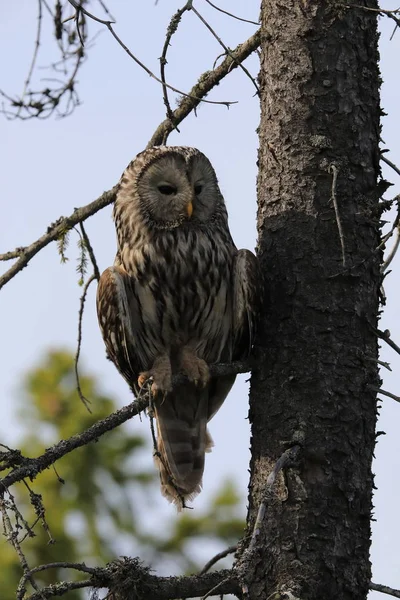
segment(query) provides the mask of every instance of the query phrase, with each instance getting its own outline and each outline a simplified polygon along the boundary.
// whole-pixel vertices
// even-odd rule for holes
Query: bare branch
[[[206,100],[203,98],[192,97],[191,95],[186,93],[163,81],[159,78],[141,61],[133,54],[117,34],[113,27],[111,21],[103,20],[95,16],[80,5],[80,3],[75,0],[68,0],[77,11],[77,14],[82,13],[101,24],[105,25],[113,37],[134,62],[140,66],[148,75],[162,85],[181,95],[192,98],[192,99],[207,103],[219,105],[223,105],[228,107],[233,104],[238,103],[235,101],[216,101]]]
[[[82,222],[80,222],[80,227],[83,240],[84,240],[85,246],[88,252],[93,268],[93,275],[98,282],[100,279],[100,273],[94,251]]]
[[[398,396],[379,387],[372,385],[368,385],[367,387],[372,390],[380,394],[391,398],[400,403],[400,396]]]
[[[17,248],[16,250],[0,255],[0,260],[7,260],[18,256],[17,262],[7,271],[0,277],[0,289],[28,264],[31,259],[43,248],[51,242],[56,240],[67,231],[96,213],[100,210],[114,201],[117,189],[116,185],[111,190],[103,193],[98,199],[87,205],[77,209],[68,217],[60,217],[56,222],[49,226],[46,232],[37,240],[27,247]]]
[[[21,96],[12,97],[0,89],[0,95],[7,101],[8,109],[3,102],[0,110],[8,120],[16,119],[25,120],[34,118],[45,119],[56,113],[60,117],[68,116],[80,102],[75,88],[78,72],[84,60],[84,54],[83,47],[78,40],[74,30],[66,26],[62,18],[62,10],[61,3],[57,3],[55,15],[52,11],[45,0],[38,0],[38,23],[34,50],[28,73]],[[55,38],[60,56],[59,60],[47,67],[57,74],[61,74],[61,79],[57,77],[43,78],[43,81],[51,82],[45,88],[38,91],[32,88],[31,82],[37,63],[42,33],[43,6],[47,9],[55,27]],[[78,26],[78,31],[83,30],[84,42],[86,39],[85,18],[82,12],[82,18]]]
[[[214,557],[210,559],[199,573],[200,575],[204,574],[209,571],[210,568],[220,560],[224,558],[230,554],[235,553],[237,549],[237,545],[234,545],[229,547],[223,551],[217,553]]]
[[[16,552],[24,574],[28,574],[30,570],[25,554],[22,550],[21,545],[18,539],[18,528],[13,528],[8,512],[8,510],[14,510],[13,506],[8,505],[3,494],[0,498],[0,511],[2,514],[3,529],[5,537],[14,548]],[[24,596],[26,591],[25,587],[21,588],[18,585],[17,594],[17,599],[20,600]],[[31,575],[27,575],[27,578],[32,586],[35,590],[39,589],[36,583]],[[13,504],[15,505],[12,495],[10,496]]]
[[[5,452],[0,455],[0,462],[4,462],[9,465],[14,461],[18,466],[2,479],[0,479],[0,498],[4,496],[5,491],[13,484],[26,478],[33,480],[38,474],[46,469],[62,457],[76,449],[98,439],[105,433],[112,430],[147,408],[149,401],[148,393],[146,391],[142,396],[105,418],[99,421],[81,433],[72,436],[66,440],[62,440],[47,450],[37,458],[24,457],[15,451]],[[210,365],[210,372],[211,376],[221,376],[248,372],[251,368],[251,362],[236,362],[238,363]],[[182,374],[173,378],[173,387],[186,380]]]
[[[261,32],[260,29],[245,42],[237,46],[231,53],[234,59],[229,56],[222,62],[220,66],[213,70],[203,74],[192,88],[188,97],[183,98],[178,107],[173,112],[173,118],[164,120],[158,127],[147,145],[147,148],[165,143],[168,136],[200,103],[200,99],[206,95],[212,88],[219,84],[222,79],[242,62],[252,54],[260,44],[261,38]]]
[[[167,53],[172,37],[177,30],[183,14],[191,8],[189,1],[173,15],[168,26],[165,40],[160,61],[160,76],[163,83],[163,97],[167,112],[167,118],[173,120],[173,112],[169,102],[168,93],[168,89],[166,85],[165,73],[165,69],[167,62]]]
[[[196,9],[192,5],[191,9],[202,22],[215,38],[222,47],[227,55],[235,62],[236,60],[230,49],[226,46],[222,40],[216,33],[209,24]],[[255,87],[258,95],[260,91],[258,86],[254,78],[244,66],[241,62],[236,63],[252,82]]]
[[[76,381],[77,391],[80,399],[90,414],[92,412],[90,408],[90,402],[84,395],[82,391],[80,383],[79,366],[79,362],[82,340],[82,323],[85,303],[88,290],[91,284],[96,278],[94,273],[88,280],[84,286],[83,292],[80,301],[80,305],[78,317],[78,338],[76,354],[75,355],[74,366]]]
[[[382,273],[386,272],[397,252],[400,244],[400,228],[398,224],[397,227],[397,234],[395,242],[392,249],[384,262],[381,267],[381,273]]]
[[[104,568],[89,568],[82,564],[70,563],[65,563],[65,567],[91,573],[90,579],[78,582],[62,582],[45,587],[29,596],[26,600],[40,600],[62,596],[73,589],[92,588],[108,588],[113,598],[123,598],[127,600],[133,600],[139,598],[146,598],[146,600],[168,600],[178,598],[188,598],[218,594],[238,594],[239,588],[235,575],[232,570],[224,570],[207,574],[183,577],[159,577],[151,574],[148,568],[141,564],[139,559],[124,558],[120,561],[115,561]],[[45,569],[48,565],[44,565],[41,570]]]
[[[399,354],[400,354],[400,348],[390,337],[390,331],[388,330],[382,331],[376,328],[375,332],[378,336],[379,338],[383,340],[393,349]]]
[[[21,97],[21,101],[23,102],[26,93],[30,84],[32,75],[35,67],[39,50],[41,37],[42,13],[42,0],[38,0],[38,12],[37,21],[38,19],[37,31],[34,50],[31,63],[26,80],[25,81],[24,88]]]
[[[400,26],[400,19],[396,16],[400,11],[399,9],[389,10],[387,10],[379,8],[373,8],[365,6],[352,4],[354,5],[345,5],[346,8],[355,8],[377,13],[381,15],[384,15],[394,20],[396,24],[396,28]]]
[[[222,9],[214,4],[209,0],[205,1],[216,10],[229,16],[240,21],[260,26],[260,24],[261,23],[250,20],[239,17],[229,12]]]
[[[384,162],[389,166],[399,175],[400,175],[400,169],[392,162],[388,159],[382,154],[381,155],[380,159]]]
[[[385,585],[377,584],[376,584],[372,582],[370,584],[370,589],[376,591],[390,595],[391,595],[397,598],[400,598],[400,590],[397,590]]]

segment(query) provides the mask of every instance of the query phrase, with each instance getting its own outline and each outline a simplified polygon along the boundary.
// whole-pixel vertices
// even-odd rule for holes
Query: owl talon
[[[158,356],[150,370],[140,373],[138,379],[138,385],[141,387],[151,380],[151,391],[153,398],[160,394],[164,395],[172,390],[172,372],[170,360],[167,354]]]
[[[199,358],[191,348],[185,347],[182,352],[181,361],[181,369],[188,379],[197,387],[205,387],[209,380],[209,368],[207,364],[203,359]]]
[[[138,385],[141,389],[152,377],[152,375],[150,371],[146,371],[141,373],[140,374],[137,381],[138,381]]]

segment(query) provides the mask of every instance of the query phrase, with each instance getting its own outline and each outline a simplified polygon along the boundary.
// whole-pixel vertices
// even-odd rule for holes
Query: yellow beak
[[[187,214],[188,218],[190,218],[193,212],[193,205],[191,201],[187,204]]]

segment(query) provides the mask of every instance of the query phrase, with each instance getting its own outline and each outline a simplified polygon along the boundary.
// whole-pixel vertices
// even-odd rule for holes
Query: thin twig
[[[27,597],[22,597],[16,600],[47,600],[56,597],[60,597],[74,590],[89,588],[93,587],[93,583],[92,579],[86,579],[88,580],[66,582],[62,582],[57,584],[52,584],[39,590],[32,594]]]
[[[237,545],[234,545],[229,547],[223,551],[217,553],[214,557],[210,559],[199,573],[200,575],[204,574],[209,571],[210,568],[220,560],[224,558],[230,554],[235,553],[237,549]]]
[[[45,564],[31,569],[25,573],[20,580],[18,588],[25,589],[25,585],[28,580],[35,574],[41,572],[52,569],[69,569],[87,573],[95,576],[98,571],[98,569],[86,566],[84,563],[56,562]],[[41,590],[44,598],[48,598],[50,596],[44,594],[45,590]]]
[[[398,396],[379,387],[372,385],[368,384],[368,388],[380,394],[391,398],[398,402],[400,402],[400,396]]]
[[[229,12],[222,9],[214,4],[209,0],[205,1],[216,10],[229,16],[240,21],[252,24],[259,26],[260,24],[261,23],[257,22],[239,17]]]
[[[16,552],[24,573],[28,573],[30,569],[25,555],[18,540],[18,530],[14,530],[7,510],[7,504],[3,496],[0,499],[0,510],[2,514],[3,525],[4,531],[4,535],[14,548]],[[21,600],[25,596],[26,588],[18,586],[16,596],[17,600]],[[35,581],[32,576],[28,577],[30,583],[37,592],[39,589]]]
[[[87,399],[83,393],[81,388],[79,370],[79,362],[82,340],[82,323],[86,298],[88,290],[92,282],[97,279],[94,273],[87,281],[84,286],[82,295],[80,299],[80,306],[78,316],[78,334],[77,347],[74,362],[74,366],[76,381],[76,386],[79,397],[82,402],[89,413],[92,413],[90,406],[91,401]]]
[[[212,588],[203,596],[202,596],[201,600],[205,600],[212,595],[216,595],[216,592],[225,584],[229,581],[231,577],[230,576],[216,584],[213,588]]]
[[[387,16],[387,17],[392,19],[396,22],[396,26],[399,27],[400,25],[400,20],[396,15],[399,11],[399,9],[391,10],[387,10],[379,8],[373,8],[365,6],[359,5],[345,5],[346,8],[355,8],[377,13],[383,15]]]
[[[70,114],[80,103],[78,95],[75,90],[77,73],[84,58],[83,48],[71,33],[65,29],[61,17],[61,8],[56,9],[55,16],[45,0],[39,0],[38,7],[38,23],[35,46],[28,74],[24,84],[22,95],[18,97],[12,97],[0,89],[0,94],[12,108],[7,110],[3,104],[0,110],[8,120],[20,119],[25,120],[33,118],[44,119],[48,118],[54,113],[61,118]],[[53,21],[55,28],[55,38],[61,54],[61,60],[47,67],[57,72],[61,71],[68,80],[61,82],[61,86],[57,88],[47,87],[39,91],[30,90],[30,85],[37,62],[42,32],[42,6],[47,9]],[[43,81],[60,81],[54,78],[44,78]],[[66,34],[66,48],[64,47],[63,36],[64,30]],[[72,67],[68,66],[72,61]],[[63,98],[65,102],[62,104]]]
[[[82,222],[79,223],[82,236],[92,264],[94,273],[93,274],[96,280],[99,281],[100,279],[100,273],[94,251]]]
[[[68,0],[77,11],[78,13],[81,12],[90,18],[106,26],[111,34],[118,43],[130,57],[137,64],[152,78],[162,85],[179,94],[206,103],[218,105],[223,105],[229,108],[230,105],[237,103],[237,101],[213,101],[202,98],[194,98],[189,94],[186,93],[163,81],[159,78],[141,61],[133,54],[117,34],[112,25],[112,21],[104,20],[97,17],[78,4],[77,0]]]
[[[49,539],[48,543],[54,545],[55,541],[52,535],[48,524],[45,517],[45,510],[41,495],[34,492],[30,487],[26,480],[22,480],[29,493],[30,502],[32,506],[37,517],[35,524],[39,521],[41,522],[43,528],[47,534]],[[54,464],[53,466],[54,470],[55,470]],[[10,494],[10,490],[8,493]]]
[[[191,9],[194,14],[199,18],[206,27],[212,34],[218,42],[223,48],[226,54],[234,61],[236,60],[231,50],[226,46],[222,40],[216,33],[209,24],[196,9],[192,5]],[[243,65],[240,61],[238,65],[241,69],[247,76],[251,80],[257,91],[258,96],[260,91],[258,86],[254,78],[250,73]]]
[[[111,20],[115,22],[115,18],[113,16],[110,12],[108,8],[102,0],[98,0],[99,3],[102,7],[105,12],[110,18]]]
[[[382,154],[381,155],[380,159],[384,162],[389,166],[399,175],[400,175],[400,169],[392,162],[388,159]]]
[[[160,61],[160,76],[163,83],[163,98],[167,113],[167,118],[172,119],[173,115],[173,112],[169,102],[168,93],[168,89],[166,85],[165,72],[165,68],[167,64],[167,58],[166,58],[171,39],[177,30],[183,14],[191,8],[191,3],[188,2],[173,15],[168,26],[165,40]]]
[[[389,201],[390,205],[397,201],[397,213],[396,217],[393,222],[392,226],[389,232],[382,237],[380,243],[370,253],[370,254],[363,259],[349,267],[344,271],[343,270],[339,272],[332,275],[328,276],[328,279],[333,279],[343,275],[345,271],[349,273],[359,268],[373,258],[385,246],[387,242],[392,236],[395,230],[397,229],[400,222],[400,193],[393,198],[393,199]]]
[[[372,582],[370,582],[370,586],[369,586],[371,590],[376,591],[390,595],[391,595],[397,598],[400,598],[400,590],[397,590],[385,585],[380,584],[376,584]]]
[[[40,45],[41,35],[42,13],[42,0],[38,0],[38,22],[37,31],[34,50],[31,63],[26,80],[25,79],[24,88],[21,97],[21,104],[22,103],[26,94],[28,87],[30,84],[31,79],[36,63]],[[22,104],[18,109],[17,116],[22,108]]]
[[[392,372],[392,371],[391,367],[389,363],[375,358],[374,357],[364,356],[365,359],[378,364],[382,366],[388,370]]]
[[[400,355],[400,348],[390,337],[390,331],[388,330],[382,331],[376,328],[375,332],[378,336],[378,337],[384,341],[393,349]]]
[[[397,227],[397,236],[394,244],[389,254],[384,262],[381,267],[381,273],[384,273],[388,268],[396,254],[398,250],[400,243],[400,228],[398,225]]]
[[[338,173],[338,169],[335,164],[331,164],[328,170],[332,173],[331,197],[331,201],[333,204],[335,212],[337,226],[340,240],[342,255],[342,264],[345,269],[346,266],[346,252],[345,248],[344,235],[341,221],[337,199],[336,194],[336,190]]]
[[[254,52],[261,42],[261,30],[259,29],[247,40],[243,44],[239,44],[231,53],[233,57],[229,56],[215,69],[200,76],[199,80],[190,91],[189,96],[182,99],[177,109],[173,110],[173,119],[168,118],[159,125],[145,148],[148,148],[165,143],[169,135],[199,104],[201,98],[208,94],[210,90],[220,83],[220,81],[243,61]]]

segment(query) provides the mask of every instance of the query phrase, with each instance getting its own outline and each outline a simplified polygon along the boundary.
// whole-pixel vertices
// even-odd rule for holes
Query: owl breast
[[[134,246],[126,244],[121,248],[117,260],[133,279],[138,315],[134,335],[138,353],[142,353],[143,369],[149,368],[157,356],[166,351],[171,352],[190,343],[199,357],[210,363],[231,359],[232,299],[232,266],[235,248],[231,240],[222,233],[189,227],[159,232],[147,242]]]

